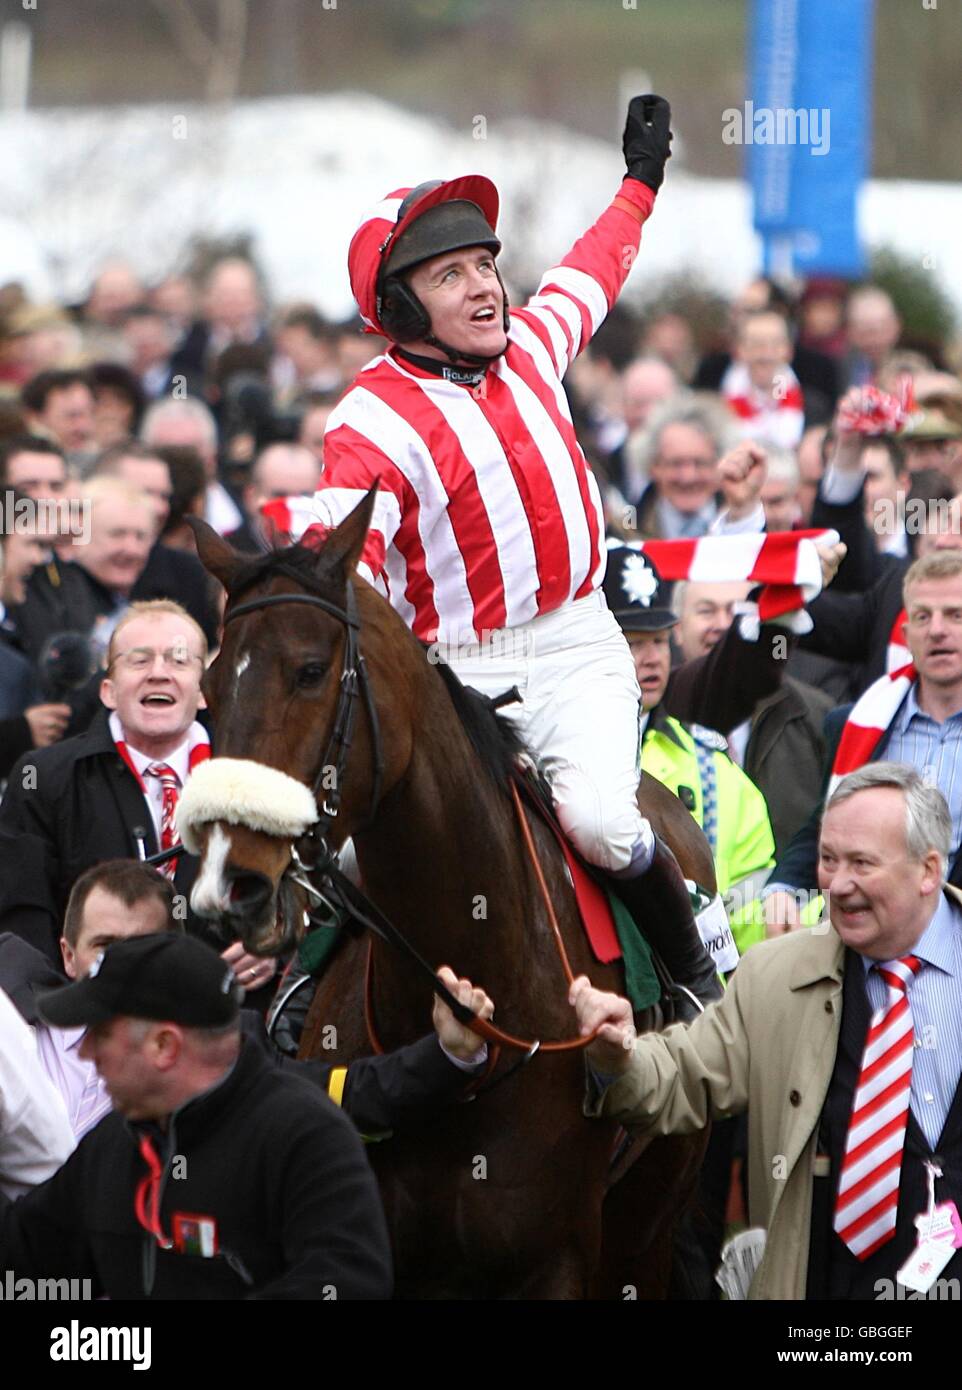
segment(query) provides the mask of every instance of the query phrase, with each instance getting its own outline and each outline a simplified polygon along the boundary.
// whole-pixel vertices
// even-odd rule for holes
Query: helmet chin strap
[[[504,348],[495,353],[484,356],[472,354],[456,349],[445,343],[434,334],[426,334],[423,340],[426,344],[435,347],[444,352],[453,365],[466,365],[474,367],[484,367],[501,357],[507,351],[507,341]]]

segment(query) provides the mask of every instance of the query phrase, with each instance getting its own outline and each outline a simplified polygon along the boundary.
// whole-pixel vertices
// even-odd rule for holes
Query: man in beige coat
[[[925,1159],[962,1145],[961,1029],[951,1020],[962,1011],[962,895],[941,883],[951,835],[948,808],[940,793],[905,765],[875,763],[849,775],[836,790],[823,819],[819,867],[820,887],[828,893],[831,923],[761,943],[746,953],[724,997],[691,1024],[635,1039],[628,1002],[593,989],[584,976],[570,990],[582,1034],[599,1030],[587,1054],[590,1071],[586,1113],[615,1118],[633,1130],[658,1135],[696,1131],[713,1119],[748,1111],[750,1222],[767,1230],[766,1251],[752,1283],[750,1298],[802,1299],[808,1296],[870,1297],[876,1274],[891,1278],[916,1243],[912,1217],[924,1209]],[[937,1041],[932,1059],[913,1053],[911,1102],[899,1190],[898,1231],[869,1262],[860,1263],[829,1228],[849,1108],[841,1125],[838,1096],[857,1079],[869,1014],[864,995],[884,986],[881,978],[869,984],[872,962],[895,961],[913,950],[923,965],[908,994],[916,1036]],[[824,1228],[817,1233],[830,1268],[829,1293],[812,1295],[808,1279],[815,1183],[818,1177],[831,1179],[827,1198],[815,1202]],[[962,1195],[940,1186],[937,1199],[962,1201]],[[944,1272],[957,1275],[958,1253]],[[934,1083],[922,1067],[939,1069]]]

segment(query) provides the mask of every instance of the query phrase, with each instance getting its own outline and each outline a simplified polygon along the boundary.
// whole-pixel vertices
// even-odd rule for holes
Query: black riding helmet
[[[487,361],[455,350],[434,337],[431,331],[430,316],[405,278],[406,273],[425,261],[442,254],[474,246],[484,246],[497,256],[502,244],[478,204],[465,199],[453,199],[430,206],[410,223],[392,245],[379,275],[377,309],[379,318],[389,336],[398,344],[423,339],[442,349],[452,360]],[[443,181],[435,180],[420,184],[407,195],[399,209],[397,221],[401,223],[421,198],[441,186]],[[508,297],[497,267],[496,273],[504,295],[503,324],[506,333],[510,327]]]

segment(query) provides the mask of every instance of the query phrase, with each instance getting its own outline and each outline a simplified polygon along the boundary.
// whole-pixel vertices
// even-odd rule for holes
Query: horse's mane
[[[230,588],[230,598],[234,600],[260,581],[285,575],[319,596],[328,597],[329,579],[319,564],[320,555],[316,549],[300,544],[295,544],[285,548],[271,551],[259,556],[245,556],[232,577]]]
[[[472,688],[464,685],[454,671],[442,662],[436,662],[435,668],[442,679],[458,717],[479,760],[502,790],[507,790],[519,756],[527,751],[524,741],[509,720],[497,714],[488,698]]]
[[[463,684],[455,672],[441,661],[430,663],[441,678],[456,713],[478,759],[500,789],[507,790],[519,756],[526,751],[525,743],[509,720],[498,715],[487,698],[474,689]],[[319,561],[324,553],[300,543],[245,560],[234,573],[230,587],[230,599],[235,600],[258,583],[276,577],[286,576],[317,595],[331,599],[330,584],[333,575],[326,575]],[[427,664],[429,646],[420,643]]]

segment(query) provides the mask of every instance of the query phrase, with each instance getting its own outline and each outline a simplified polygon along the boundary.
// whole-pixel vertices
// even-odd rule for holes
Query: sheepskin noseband
[[[286,839],[298,839],[318,818],[314,796],[307,786],[277,769],[246,759],[215,757],[198,766],[189,778],[179,799],[176,811],[176,828],[187,851],[197,854],[200,847],[197,834],[201,826],[219,821]]]

